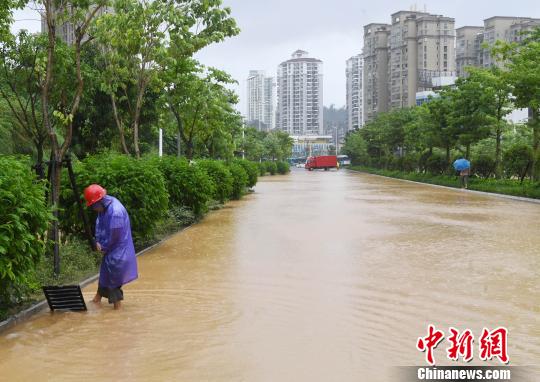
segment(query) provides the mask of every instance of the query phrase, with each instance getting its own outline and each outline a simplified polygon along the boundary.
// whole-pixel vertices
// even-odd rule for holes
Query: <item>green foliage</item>
[[[242,166],[238,163],[233,161],[228,164],[229,171],[231,172],[233,179],[233,185],[231,197],[233,199],[240,199],[244,194],[249,181],[249,177],[247,173]]]
[[[437,175],[444,174],[448,169],[448,164],[446,158],[441,154],[435,152],[427,158],[426,161],[426,168],[429,173]]]
[[[351,160],[351,163],[359,165],[365,165],[369,164],[369,158],[367,150],[367,145],[363,137],[360,133],[360,131],[355,131],[347,135],[342,151],[346,155],[348,155]]]
[[[528,124],[533,133],[532,142],[531,146],[533,150],[533,154],[532,173],[535,180],[540,180],[540,27],[532,30],[518,43],[507,43],[500,41],[496,43],[492,53],[496,55],[506,63],[506,77],[510,85],[512,94],[514,98],[514,102],[517,107],[529,108],[531,112],[531,117]]]
[[[183,206],[172,206],[169,211],[169,215],[174,218],[175,221],[181,226],[188,226],[196,222],[197,218],[194,213],[190,208]]]
[[[144,239],[151,235],[158,221],[164,217],[168,209],[168,195],[163,175],[152,161],[146,160],[139,160],[123,155],[106,153],[87,158],[75,167],[77,183],[81,191],[87,186],[94,183],[99,184],[107,190],[108,194],[117,198],[127,209],[130,219],[134,240]],[[61,203],[65,210],[61,215],[60,222],[65,232],[82,232],[82,229],[77,207],[73,200],[72,192],[66,184],[63,188]],[[91,216],[95,218],[93,211]]]
[[[77,283],[93,275],[98,271],[102,255],[96,251],[91,251],[88,242],[76,236],[70,236],[65,243],[61,245],[59,250],[61,255],[61,274],[57,277],[53,275],[53,259],[51,255],[44,256],[38,264],[32,274],[32,278],[35,280],[38,287],[44,285],[63,285]]]
[[[257,164],[259,171],[259,175],[261,176],[265,176],[267,173],[267,167],[265,162],[257,162]]]
[[[495,160],[492,156],[484,154],[480,155],[472,160],[472,168],[473,172],[483,178],[489,178],[494,174],[495,170],[495,164],[496,166]]]
[[[170,205],[178,207],[183,206],[190,208],[198,218],[207,211],[207,204],[214,193],[214,185],[211,179],[204,169],[200,167],[195,163],[191,164],[185,159],[172,156],[164,156],[160,158],[155,157],[150,160],[161,172],[165,181],[169,197]]]
[[[469,182],[469,189],[480,191],[540,199],[540,188],[537,183],[530,181],[521,182],[518,180],[488,178],[490,179],[471,178]],[[375,169],[362,166],[352,166],[352,169],[390,177],[426,183],[439,185],[456,188],[460,188],[459,176],[425,174],[413,172],[409,173],[393,170]]]
[[[52,216],[45,202],[45,188],[43,182],[38,182],[30,169],[30,162],[16,159],[14,157],[0,156],[0,219],[0,307],[17,301],[31,284],[28,274],[40,260],[46,249],[46,231]]]
[[[266,172],[270,173],[270,175],[275,175],[277,172],[277,166],[275,162],[271,161],[266,161],[268,162],[264,162],[264,163],[266,167]]]
[[[276,164],[277,173],[282,174],[286,174],[290,172],[290,166],[288,162],[282,161],[278,161]]]
[[[234,180],[232,174],[223,162],[215,160],[198,160],[197,165],[201,167],[206,172],[213,182],[213,199],[223,203],[231,197],[232,193]]]
[[[533,159],[533,151],[531,147],[527,145],[523,144],[516,144],[503,153],[503,157],[504,167],[504,171],[507,177],[516,177],[522,179],[525,177],[528,172],[530,172]]]
[[[251,188],[255,186],[257,182],[259,171],[257,164],[253,162],[246,160],[236,160],[236,162],[242,166],[246,172],[248,176],[248,182],[247,184],[249,188]]]

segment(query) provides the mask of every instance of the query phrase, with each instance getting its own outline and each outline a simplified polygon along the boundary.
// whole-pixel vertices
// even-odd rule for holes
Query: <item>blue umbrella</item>
[[[458,171],[460,171],[471,168],[470,167],[470,162],[467,160],[463,158],[459,159],[457,159],[453,164],[454,168]]]

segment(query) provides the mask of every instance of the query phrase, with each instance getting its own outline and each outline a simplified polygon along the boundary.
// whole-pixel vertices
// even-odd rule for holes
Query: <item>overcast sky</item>
[[[240,35],[224,42],[205,49],[196,56],[203,64],[220,68],[229,72],[239,83],[237,90],[241,97],[240,110],[245,113],[245,83],[249,70],[265,70],[269,76],[275,76],[278,64],[288,59],[294,50],[299,49],[308,51],[312,57],[320,59],[324,62],[324,104],[340,106],[345,105],[345,62],[348,58],[361,52],[362,46],[363,25],[373,22],[382,22],[389,23],[391,14],[400,10],[408,10],[416,4],[412,1],[380,0],[363,1],[353,0],[223,0],[224,4],[232,9],[232,13],[241,29]],[[540,18],[540,0],[432,0],[416,3],[417,10],[424,10],[424,5],[428,12],[456,18],[456,27],[467,25],[482,25],[483,19],[495,16],[523,16]],[[39,18],[31,11],[27,10],[16,13],[15,29],[25,28],[34,31],[40,30]]]

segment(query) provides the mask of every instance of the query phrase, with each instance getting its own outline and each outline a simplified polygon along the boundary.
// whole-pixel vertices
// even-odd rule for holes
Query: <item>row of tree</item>
[[[414,157],[427,159],[437,150],[442,151],[447,168],[451,170],[451,164],[457,155],[472,158],[472,149],[476,149],[476,154],[491,156],[494,162],[492,172],[498,178],[504,175],[503,166],[503,143],[509,149],[512,144],[528,144],[532,163],[528,170],[535,180],[540,180],[540,29],[528,33],[519,43],[497,43],[492,51],[501,65],[488,68],[469,68],[467,76],[458,80],[455,86],[445,88],[421,106],[382,113],[359,130],[348,135],[343,151],[348,154],[357,162],[383,167],[400,158]],[[528,108],[530,114],[525,131],[508,123],[505,117],[516,108]]]

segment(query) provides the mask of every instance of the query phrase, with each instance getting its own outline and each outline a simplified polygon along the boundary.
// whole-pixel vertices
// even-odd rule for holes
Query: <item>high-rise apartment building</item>
[[[390,32],[390,25],[386,24],[377,24],[374,23],[364,26],[364,43],[363,54],[364,60],[363,83],[363,106],[364,110],[363,115],[365,121],[372,119],[378,112],[388,111],[388,102],[389,98],[388,91],[388,39]]]
[[[293,136],[322,135],[323,129],[323,64],[321,60],[309,57],[308,52],[297,50],[292,54],[292,58],[280,64],[278,68],[277,83],[278,104],[277,109],[277,127],[287,132]]]
[[[484,26],[466,26],[457,29],[457,41],[456,62],[459,76],[466,75],[465,69],[467,66],[484,67],[489,67],[498,64],[492,56],[490,52],[490,47],[494,45],[496,41],[515,42],[521,41],[524,32],[540,26],[540,19],[529,18],[525,17],[514,17],[496,16],[484,20]]]
[[[275,128],[274,121],[274,89],[275,85],[273,77],[266,77],[265,72],[263,71],[251,70],[247,80],[247,124],[255,127],[261,130],[269,130]]]
[[[477,66],[481,59],[480,53],[483,36],[483,27],[473,26],[465,26],[456,29],[456,65],[457,75],[462,78],[465,74],[465,68],[469,66]]]
[[[392,24],[369,24],[364,27],[364,120],[370,120],[379,112],[387,111],[395,108],[410,107],[416,105],[416,93],[420,92],[429,91],[441,84],[441,77],[446,79],[455,77],[455,46],[454,18],[414,11],[400,11],[391,15]]]
[[[346,105],[348,120],[348,131],[360,128],[363,124],[363,58],[362,53],[351,58],[346,61]]]

